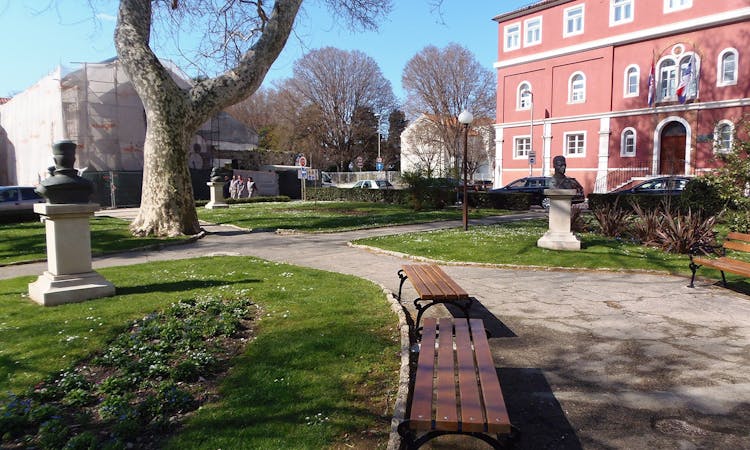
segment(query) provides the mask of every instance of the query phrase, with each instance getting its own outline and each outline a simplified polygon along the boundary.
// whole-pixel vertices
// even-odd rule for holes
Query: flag
[[[649,107],[653,106],[655,98],[655,69],[654,62],[652,56],[652,62],[649,74],[648,81],[648,94],[647,101]]]
[[[691,55],[687,65],[683,71],[680,82],[676,90],[677,97],[680,103],[684,103],[688,98],[688,93],[690,90],[690,86],[694,83],[695,77],[695,57],[694,53]]]

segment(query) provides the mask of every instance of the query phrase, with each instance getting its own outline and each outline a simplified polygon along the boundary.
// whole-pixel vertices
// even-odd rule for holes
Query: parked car
[[[541,206],[546,209],[550,207],[550,200],[544,194],[544,189],[550,189],[553,177],[525,177],[520,179],[516,180],[501,188],[488,190],[489,194],[496,193],[529,193],[533,195],[532,204]],[[584,190],[574,177],[569,179],[576,185],[577,194],[572,199],[572,203],[581,203],[585,201]]]
[[[664,176],[641,181],[633,181],[611,192],[618,194],[636,194],[659,195],[677,195],[681,194],[687,184],[692,178],[684,176]]]
[[[45,202],[45,199],[35,192],[34,187],[22,186],[0,186],[0,218],[9,219],[34,217],[33,204]]]
[[[389,181],[385,180],[360,180],[355,183],[351,188],[376,189],[394,189],[394,187]]]

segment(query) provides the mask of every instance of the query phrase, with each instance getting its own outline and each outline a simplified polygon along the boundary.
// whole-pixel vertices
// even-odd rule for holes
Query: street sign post
[[[357,167],[361,170],[364,165],[364,161],[362,157],[360,156],[359,155],[356,159],[356,163]]]
[[[378,171],[382,171],[384,167],[383,161],[382,157],[378,157],[376,160],[376,170]]]

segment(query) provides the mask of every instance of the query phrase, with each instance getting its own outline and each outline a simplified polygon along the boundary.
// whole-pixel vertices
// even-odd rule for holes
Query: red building
[[[750,58],[743,52],[750,47],[750,0],[544,0],[497,17],[499,42],[496,137],[496,186],[530,175],[551,175],[553,156],[565,155],[568,165],[567,174],[580,180],[587,192],[606,192],[633,178],[670,174],[697,175],[714,167],[714,152],[730,149],[738,122],[750,109],[750,85],[746,78],[750,72]]]

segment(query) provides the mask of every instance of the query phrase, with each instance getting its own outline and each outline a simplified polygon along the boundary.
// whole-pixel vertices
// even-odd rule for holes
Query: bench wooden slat
[[[456,390],[455,367],[454,363],[452,326],[450,318],[440,318],[439,323],[438,348],[443,350],[438,351],[436,391],[436,408],[435,429],[446,431],[458,431],[458,420]]]
[[[469,297],[468,293],[453,280],[437,265],[405,265],[401,268],[411,281],[420,298],[424,300],[447,300],[464,299]]]
[[[458,299],[468,297],[468,293],[465,291],[453,280],[437,265],[427,265],[423,267],[424,272],[435,285],[437,285],[441,292],[442,296],[448,299]]]
[[[511,433],[511,425],[507,410],[487,338],[481,319],[471,319],[469,320],[472,331],[474,346],[474,351],[476,356],[479,373],[479,377],[482,387],[482,393],[484,396],[484,402],[487,414],[488,432],[497,433]]]
[[[479,388],[474,354],[468,322],[464,320],[460,320],[455,323],[456,361],[459,375],[460,411],[462,430],[472,432],[485,432],[485,420]]]
[[[750,242],[750,234],[737,232],[731,232],[727,234],[727,239],[732,240],[736,240],[741,241]]]
[[[728,241],[723,244],[724,248],[733,250],[746,252],[750,252],[750,242],[732,241]]]
[[[437,323],[435,319],[425,319],[424,327],[423,329],[425,333],[423,338],[417,364],[415,385],[412,399],[410,419],[416,429],[431,429],[433,421],[432,412],[433,390],[433,377],[430,375],[434,373],[435,359],[436,329]],[[423,374],[431,374],[427,377]]]
[[[715,259],[699,257],[694,257],[693,259],[696,263],[707,267],[711,267],[720,270],[734,273],[745,276],[750,276],[750,263],[725,257],[717,258]]]

